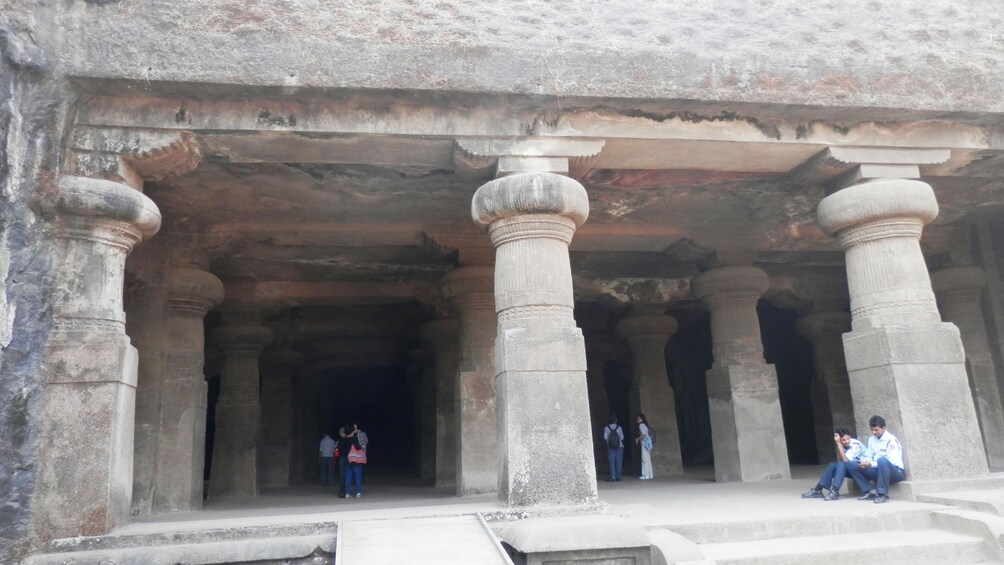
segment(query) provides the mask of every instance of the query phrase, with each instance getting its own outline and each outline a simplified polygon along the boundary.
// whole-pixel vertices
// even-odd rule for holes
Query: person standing
[[[353,425],[357,432],[357,436],[358,442],[362,449],[364,453],[368,456],[368,437],[366,433],[354,421]],[[361,480],[364,484],[366,481],[365,470],[365,465],[360,467]]]
[[[603,438],[607,448],[607,454],[609,474],[606,482],[620,481],[622,468],[624,447],[624,435],[623,428],[618,425],[616,416],[611,416],[608,425],[604,427]]]
[[[336,443],[326,431],[322,436],[319,446],[320,478],[320,483],[322,487],[331,487],[334,483],[334,452]]]
[[[350,486],[354,481],[355,489],[355,496],[360,498],[362,494],[361,481],[361,465],[350,460],[350,455],[354,447],[358,452],[363,452],[358,440],[358,431],[354,426],[351,431],[344,427],[340,430],[341,437],[338,442],[339,458],[339,463],[342,467],[342,491],[339,495],[340,499],[350,495]]]
[[[641,448],[641,475],[638,479],[645,480],[649,480],[653,478],[653,473],[651,461],[651,451],[653,447],[652,439],[650,435],[648,423],[644,414],[639,413],[636,418],[639,430],[639,434],[635,439],[636,444],[640,444]]]

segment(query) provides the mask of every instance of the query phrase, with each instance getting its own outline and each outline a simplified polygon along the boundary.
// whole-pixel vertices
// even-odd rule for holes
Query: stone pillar
[[[653,472],[657,475],[678,474],[683,472],[674,390],[669,385],[665,355],[665,348],[669,338],[679,329],[675,319],[665,314],[635,314],[620,321],[617,326],[617,333],[628,342],[632,352],[633,362],[633,379],[630,394],[632,407],[645,414],[655,432],[655,436],[658,446],[651,451]],[[634,430],[636,412],[625,421],[625,430]]]
[[[822,200],[818,209],[818,221],[824,232],[837,237],[846,254],[846,267],[851,301],[852,331],[843,336],[845,354],[858,430],[868,430],[867,419],[875,414],[885,417],[889,428],[904,444],[908,477],[917,480],[942,479],[983,476],[988,470],[964,364],[964,352],[957,327],[941,321],[919,241],[923,226],[935,218],[939,210],[932,188],[923,182],[907,180],[884,180],[863,183],[840,190]]]
[[[155,487],[153,509],[158,512],[198,510],[202,508],[206,426],[207,386],[203,369],[205,354],[204,318],[208,310],[222,301],[224,290],[221,281],[209,272],[191,267],[177,267],[169,270],[166,283],[169,309],[166,326],[167,338],[161,396]]]
[[[992,356],[986,330],[986,323],[981,305],[981,294],[986,285],[986,276],[980,267],[951,267],[931,274],[933,288],[939,300],[944,320],[955,324],[959,329],[964,348],[969,376],[969,381],[989,466],[996,469],[1004,469],[1004,420],[997,380],[997,372]]]
[[[259,474],[261,488],[275,488],[289,486],[291,473],[293,424],[293,372],[304,363],[304,355],[291,349],[266,350],[261,360],[262,383],[261,400],[261,412]]]
[[[456,375],[459,362],[458,353],[458,324],[455,318],[442,318],[427,323],[421,327],[421,340],[430,344],[435,353],[435,406],[436,422],[435,457],[435,487],[455,486],[456,478],[456,432],[455,397]]]
[[[510,506],[590,504],[598,499],[589,417],[584,340],[573,316],[574,301],[568,247],[576,228],[586,220],[589,200],[583,187],[573,179],[552,173],[521,173],[499,178],[480,187],[473,198],[472,215],[476,222],[486,227],[496,251],[494,292],[499,325],[495,348],[496,386],[500,452],[499,500]]]
[[[305,467],[308,454],[308,444],[312,438],[307,433],[305,416],[307,400],[306,379],[304,374],[293,375],[292,384],[293,411],[292,416],[292,432],[290,454],[290,482],[295,485],[305,481]]]
[[[587,366],[586,375],[591,428],[594,450],[594,460],[598,474],[608,474],[607,465],[606,444],[602,441],[603,427],[607,424],[610,417],[610,405],[605,382],[605,362],[613,356],[613,349],[608,343],[592,340],[586,346]],[[618,415],[622,425],[627,424],[626,415]],[[625,433],[626,438],[631,434]]]
[[[716,476],[717,481],[741,481],[791,478],[774,366],[765,362],[756,305],[759,298],[769,287],[768,277],[761,269],[748,266],[728,266],[713,269],[700,274],[692,282],[692,293],[707,304],[710,310],[714,363],[706,374]]]
[[[464,266],[445,274],[442,283],[443,294],[458,315],[459,331],[460,363],[455,388],[455,410],[458,433],[456,484],[458,496],[496,492],[498,485],[497,424],[492,352],[496,331],[492,267]]]
[[[213,339],[224,355],[220,386],[220,395],[217,401],[212,465],[210,473],[209,496],[213,498],[230,497],[250,497],[258,494],[257,473],[257,446],[259,426],[259,355],[272,341],[272,332],[255,321],[241,320],[228,320],[214,332]]]
[[[133,515],[147,515],[152,512],[157,470],[157,447],[159,435],[160,408],[163,371],[167,309],[167,295],[163,285],[164,276],[161,272],[160,280],[145,281],[131,292],[126,292],[126,331],[133,345],[138,351],[138,362],[135,413],[133,471],[132,510]]]
[[[418,422],[415,441],[417,450],[417,459],[419,466],[419,477],[424,480],[434,481],[436,465],[436,410],[435,353],[430,347],[423,347],[412,351],[409,358],[413,361],[414,370],[418,371],[418,390],[416,395]]]
[[[125,333],[123,305],[124,266],[127,254],[143,239],[153,236],[160,227],[160,215],[155,203],[138,191],[110,181],[68,176],[60,179],[54,226],[58,267],[52,299],[53,323],[42,356],[39,377],[45,384],[35,421],[39,422],[36,488],[32,503],[32,530],[39,541],[61,537],[99,535],[129,521],[132,486],[134,422],[137,353]]]
[[[833,430],[839,426],[848,428],[853,436],[857,437],[849,380],[845,363],[841,335],[850,330],[851,315],[843,312],[813,312],[799,318],[796,324],[796,330],[811,343],[814,377],[810,385],[810,392],[813,409],[817,454],[820,463],[830,462],[834,459]]]

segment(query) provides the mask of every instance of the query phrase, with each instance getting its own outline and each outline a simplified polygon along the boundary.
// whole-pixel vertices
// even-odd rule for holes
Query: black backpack
[[[617,431],[619,427],[614,424],[614,427],[606,426],[609,431],[608,437],[606,442],[608,448],[612,449],[616,449],[621,447],[621,441],[620,436]]]

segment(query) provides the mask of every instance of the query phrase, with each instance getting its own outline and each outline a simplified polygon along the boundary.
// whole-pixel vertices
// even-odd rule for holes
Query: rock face
[[[593,505],[597,499],[594,456],[603,415],[648,412],[658,433],[657,475],[713,462],[720,481],[788,477],[788,465],[829,456],[829,428],[880,413],[910,448],[944,432],[939,413],[967,436],[962,454],[909,462],[912,480],[985,474],[984,446],[999,467],[1004,355],[1004,144],[998,115],[1004,108],[1004,67],[994,33],[973,33],[1004,25],[996,0],[976,0],[963,11],[949,1],[876,0],[867,5],[680,1],[664,5],[563,0],[515,8],[488,3],[388,1],[351,9],[313,0],[261,1],[17,0],[5,3],[0,20],[0,497],[0,562],[15,561],[52,537],[106,531],[137,513],[198,509],[205,472],[212,496],[254,496],[260,488],[314,480],[316,437],[362,417],[377,457],[465,495],[496,491],[506,506]],[[941,305],[939,312],[926,270],[940,270]]]

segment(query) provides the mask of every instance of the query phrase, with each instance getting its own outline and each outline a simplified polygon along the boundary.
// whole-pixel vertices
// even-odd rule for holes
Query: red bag
[[[364,450],[357,448],[353,445],[350,450],[348,457],[348,461],[351,465],[351,463],[362,464],[366,464],[367,462],[366,452]]]

